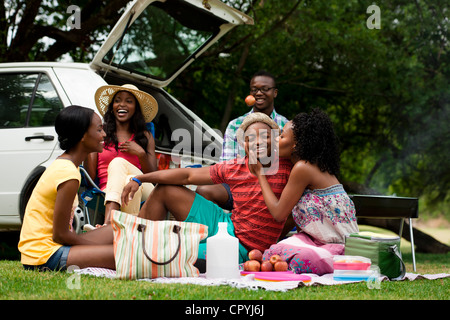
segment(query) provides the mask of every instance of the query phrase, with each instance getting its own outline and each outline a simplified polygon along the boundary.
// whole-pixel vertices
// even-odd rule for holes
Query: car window
[[[25,127],[26,123],[27,115],[33,93],[39,74],[0,74],[0,128],[12,128]]]
[[[29,127],[49,126],[54,126],[54,124],[56,117],[59,112],[63,107],[63,105],[57,94],[57,93],[47,75],[41,74],[38,85],[33,102],[30,118],[28,124]]]
[[[188,58],[201,48],[205,43],[220,31],[220,25],[227,22],[216,17],[212,14],[201,11],[189,4],[181,1],[172,0],[165,2],[154,2],[130,25],[125,34],[112,48],[103,59],[103,62],[140,74],[159,79],[166,79],[173,75],[185,62]]]
[[[57,113],[64,107],[47,75],[42,73],[9,73],[7,74],[0,74],[0,128],[13,128],[28,127],[53,126]]]

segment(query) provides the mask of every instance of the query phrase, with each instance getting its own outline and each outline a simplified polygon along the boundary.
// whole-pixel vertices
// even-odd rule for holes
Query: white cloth
[[[360,281],[337,281],[333,280],[333,275],[332,273],[321,276],[313,274],[304,274],[311,277],[311,282],[293,281],[267,282],[255,280],[253,275],[242,276],[240,279],[207,279],[203,273],[198,277],[171,278],[142,279],[138,281],[146,281],[154,283],[168,283],[191,284],[207,286],[212,286],[227,285],[238,288],[243,288],[255,290],[259,289],[263,289],[271,291],[285,291],[305,286],[332,285],[339,285]],[[83,269],[73,270],[79,274],[90,275],[100,277],[115,278],[115,271],[109,269],[88,267]],[[450,277],[450,274],[441,273],[439,274],[425,274],[423,275],[411,273],[407,273],[401,281],[407,280],[412,281],[419,279],[425,279],[432,280]],[[386,276],[381,276],[378,281],[389,281]]]

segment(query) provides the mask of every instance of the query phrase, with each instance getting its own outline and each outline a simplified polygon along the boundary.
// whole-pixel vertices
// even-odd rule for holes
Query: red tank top
[[[125,152],[117,151],[113,145],[105,146],[102,152],[98,154],[98,159],[97,172],[99,180],[99,186],[102,191],[106,186],[108,175],[108,167],[110,163],[114,158],[119,157],[123,158],[141,170],[141,165],[137,156]],[[133,135],[128,141],[133,141],[135,135]]]

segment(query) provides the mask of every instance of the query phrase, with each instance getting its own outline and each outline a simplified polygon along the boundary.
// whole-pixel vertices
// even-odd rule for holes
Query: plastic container
[[[336,270],[367,270],[370,268],[371,264],[371,260],[368,258],[360,256],[355,256],[341,255],[339,256],[334,256],[333,268]]]
[[[239,261],[239,242],[237,238],[230,235],[227,230],[227,222],[220,222],[218,225],[219,229],[216,235],[207,238],[206,267],[206,278],[222,278],[229,279],[240,278]]]
[[[374,271],[372,270],[334,270],[333,277],[334,280],[339,281],[356,281],[367,280],[372,277],[373,277]]]

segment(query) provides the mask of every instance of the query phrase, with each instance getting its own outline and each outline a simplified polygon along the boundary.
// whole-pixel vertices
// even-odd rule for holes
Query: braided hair
[[[295,145],[293,153],[300,159],[311,163],[317,165],[322,172],[327,172],[333,175],[338,176],[340,172],[340,165],[339,142],[334,130],[332,122],[326,113],[315,107],[310,113],[301,113],[295,116],[293,120],[293,131],[296,144]]]

